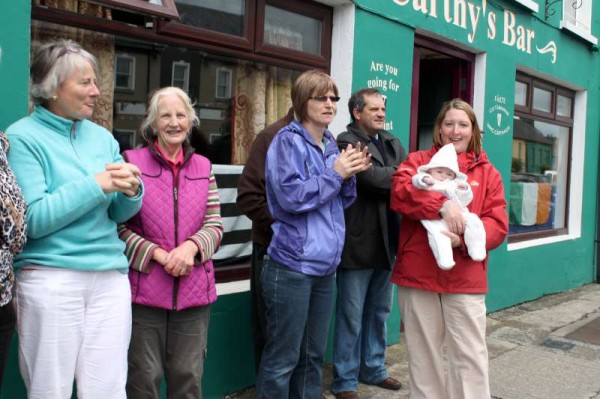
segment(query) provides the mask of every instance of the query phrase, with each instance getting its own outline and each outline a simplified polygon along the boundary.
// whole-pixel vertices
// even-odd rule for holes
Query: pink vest
[[[172,169],[165,161],[147,147],[140,149],[126,151],[123,156],[141,169],[145,193],[141,210],[136,216],[127,222],[127,227],[135,233],[156,244],[168,252],[182,243],[189,237],[201,229],[205,217],[211,168],[210,162],[202,156],[195,154],[187,154],[178,175],[178,181],[174,183]],[[216,293],[213,262],[209,260],[201,264],[197,256],[193,271],[186,277],[173,277],[165,272],[163,266],[153,261],[150,264],[151,270],[148,274],[129,269],[129,276],[132,293],[132,301],[137,304],[173,310],[181,310],[191,307],[208,305],[216,300]]]

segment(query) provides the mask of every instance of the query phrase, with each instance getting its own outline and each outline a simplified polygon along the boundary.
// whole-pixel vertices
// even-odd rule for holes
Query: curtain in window
[[[101,94],[91,119],[95,122],[112,131],[113,121],[114,77],[115,52],[114,47],[114,38],[109,35],[66,26],[51,30],[46,24],[43,28],[33,20],[32,27],[32,48],[51,40],[55,40],[60,38],[71,39],[77,42],[85,49],[94,55],[97,59],[99,68],[97,82]],[[112,19],[111,10],[105,7],[77,0],[34,0],[34,4],[100,18]]]
[[[279,68],[253,64],[245,62],[240,62],[237,67],[235,78],[236,84],[233,108],[232,157],[232,164],[238,165],[245,164],[250,148],[257,134],[266,126],[274,122],[286,114],[291,106],[292,71]]]

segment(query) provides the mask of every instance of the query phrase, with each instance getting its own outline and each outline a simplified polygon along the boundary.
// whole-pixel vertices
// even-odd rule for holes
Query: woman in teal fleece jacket
[[[72,40],[61,40],[41,46],[35,53],[31,67],[31,96],[35,106],[31,115],[16,122],[7,129],[11,147],[9,161],[27,203],[28,241],[22,253],[15,257],[20,370],[30,398],[70,398],[75,377],[79,397],[124,399],[127,370],[127,352],[131,329],[130,291],[127,276],[128,262],[124,254],[124,244],[117,236],[117,224],[127,220],[140,210],[143,192],[137,166],[122,162],[118,144],[106,129],[90,121],[99,92],[96,83],[96,59]]]

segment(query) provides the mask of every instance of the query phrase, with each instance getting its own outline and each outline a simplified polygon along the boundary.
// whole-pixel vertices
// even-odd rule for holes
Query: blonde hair
[[[295,114],[298,118],[299,122],[304,122],[307,118],[307,104],[310,97],[324,95],[331,90],[338,96],[339,94],[338,88],[332,78],[327,74],[318,70],[310,70],[301,74],[296,80],[292,88],[291,95],[293,109]]]
[[[460,98],[456,98],[444,103],[435,121],[433,137],[433,141],[436,146],[443,146],[441,135],[441,126],[447,112],[452,109],[455,109],[464,111],[470,120],[472,125],[472,137],[466,151],[473,152],[477,155],[480,155],[482,151],[482,132],[480,128],[474,111],[470,104]]]
[[[156,121],[159,113],[158,106],[160,99],[169,95],[175,95],[181,100],[184,105],[190,128],[199,125],[199,119],[194,109],[192,101],[186,93],[181,89],[177,87],[165,87],[155,91],[151,96],[148,103],[147,113],[140,127],[140,132],[142,136],[148,143],[153,142],[157,135],[155,133],[152,128],[152,124]]]

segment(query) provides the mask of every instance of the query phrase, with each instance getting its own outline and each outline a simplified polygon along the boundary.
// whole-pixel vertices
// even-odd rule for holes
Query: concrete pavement
[[[547,296],[500,311],[488,315],[488,344],[490,359],[490,382],[493,399],[600,399],[600,285],[590,284],[573,290]],[[404,386],[400,391],[394,392],[361,384],[359,388],[360,399],[408,399],[410,394],[406,349],[402,336],[400,343],[388,347],[387,360],[390,375],[401,381]],[[324,368],[324,399],[335,399],[329,391],[331,380],[331,365]],[[249,399],[255,396],[252,388],[227,397],[233,399]]]

